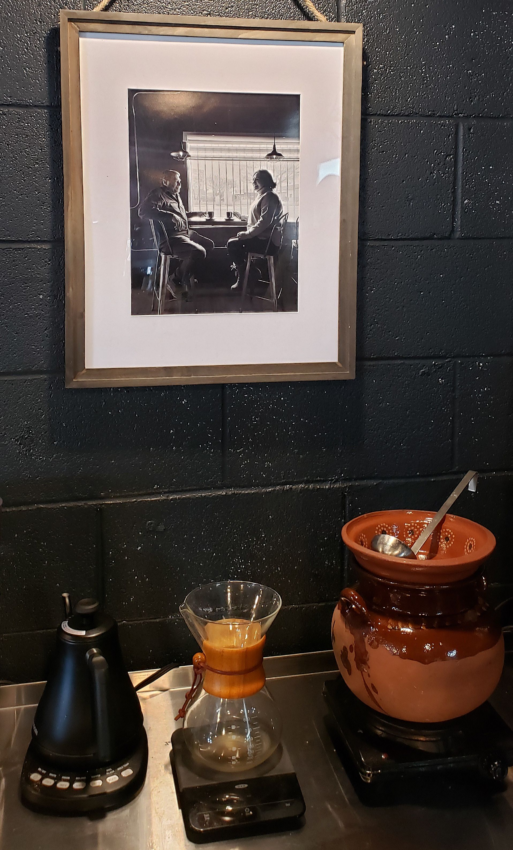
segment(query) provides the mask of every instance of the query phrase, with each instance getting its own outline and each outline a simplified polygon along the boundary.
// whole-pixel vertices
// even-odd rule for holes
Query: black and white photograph
[[[130,194],[132,315],[161,315],[254,312],[295,312],[298,308],[298,265],[300,216],[300,94],[287,94],[128,90],[130,165]]]
[[[360,25],[158,16],[75,15],[63,13],[63,146],[66,181],[67,382],[69,386],[208,383],[278,380],[345,380],[354,377],[356,332],[356,293],[362,33]]]

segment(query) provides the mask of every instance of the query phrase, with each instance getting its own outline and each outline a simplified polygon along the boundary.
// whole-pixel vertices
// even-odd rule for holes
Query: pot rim
[[[449,557],[418,560],[403,559],[377,552],[356,542],[350,535],[362,520],[374,519],[386,521],[392,514],[403,513],[414,519],[425,519],[434,517],[437,512],[405,509],[390,509],[363,514],[348,521],[342,528],[342,538],[361,566],[369,572],[382,578],[414,585],[419,581],[438,585],[465,579],[474,574],[482,563],[491,555],[496,545],[495,536],[485,527],[466,518],[447,513],[445,520],[463,522],[469,529],[469,535],[474,529],[478,529],[481,537],[484,531],[485,543],[471,555],[464,557]]]
[[[436,588],[436,591],[455,591],[462,590],[481,579],[486,585],[486,580],[483,567],[478,567],[476,571],[469,576],[461,577],[453,581],[448,581],[444,584],[438,583],[424,582],[415,584],[410,582],[406,582],[400,578],[391,578],[371,572],[372,571],[357,562],[351,567],[363,574],[363,580],[367,577],[373,581],[392,586],[393,589],[397,588],[406,592],[412,591],[421,593],[428,593]]]

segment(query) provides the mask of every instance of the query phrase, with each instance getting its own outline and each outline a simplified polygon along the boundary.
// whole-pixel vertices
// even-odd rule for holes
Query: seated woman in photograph
[[[247,257],[249,252],[273,254],[279,250],[281,235],[278,229],[273,229],[277,221],[283,213],[282,203],[278,195],[273,191],[276,185],[270,172],[263,170],[258,170],[253,177],[253,185],[257,196],[251,207],[249,212],[246,230],[238,233],[236,238],[230,239],[227,244],[227,249],[236,271],[236,281],[231,288],[236,289],[242,285]],[[271,244],[268,243],[272,233]]]

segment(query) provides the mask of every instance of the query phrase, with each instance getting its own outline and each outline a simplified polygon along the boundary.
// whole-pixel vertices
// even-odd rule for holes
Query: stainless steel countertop
[[[358,797],[335,752],[323,722],[326,711],[322,695],[323,680],[335,675],[333,653],[327,652],[265,659],[268,685],[283,712],[285,737],[307,804],[305,825],[300,831],[220,842],[203,846],[225,850],[393,850],[511,850],[513,843],[513,781],[505,792],[480,801],[433,805],[406,804],[377,807],[365,806]],[[43,683],[0,687],[0,850],[59,850],[71,847],[75,850],[178,850],[195,847],[185,837],[169,762],[170,737],[177,725],[173,719],[191,680],[191,667],[181,667],[140,693],[149,741],[150,755],[147,781],[139,797],[130,804],[99,819],[58,817],[33,813],[21,805],[18,789],[19,773],[30,738],[31,722]],[[513,724],[513,667],[509,663],[493,703],[508,721]],[[148,673],[135,673],[132,678],[139,681]]]

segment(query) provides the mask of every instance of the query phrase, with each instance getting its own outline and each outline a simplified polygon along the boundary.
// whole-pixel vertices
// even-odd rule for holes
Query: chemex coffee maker
[[[47,683],[36,712],[32,730],[32,740],[25,759],[21,777],[21,797],[26,804],[39,810],[68,814],[76,814],[115,808],[126,803],[136,795],[144,783],[148,759],[147,740],[140,703],[123,661],[116,623],[110,616],[100,611],[98,602],[93,599],[84,599],[77,603],[72,613],[66,593],[67,616],[58,629],[55,650]]]
[[[173,733],[171,759],[177,794],[188,839],[200,843],[299,827],[306,807],[293,766],[281,741],[282,721],[278,708],[265,686],[266,680],[262,661],[266,633],[280,610],[282,598],[273,590],[253,582],[225,581],[210,584],[192,591],[181,606],[180,611],[202,651],[193,657],[194,681],[175,720],[184,718],[184,726]]]

